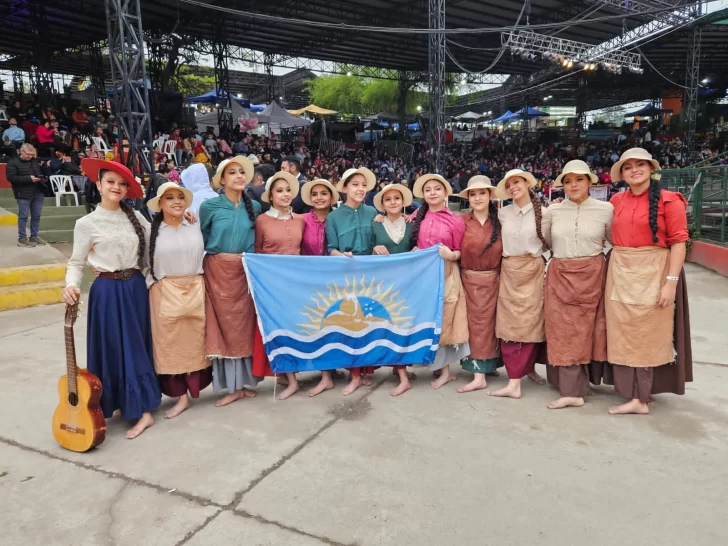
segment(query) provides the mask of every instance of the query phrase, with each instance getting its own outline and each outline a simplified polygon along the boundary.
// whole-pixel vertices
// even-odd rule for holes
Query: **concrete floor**
[[[50,429],[51,415],[57,403],[56,382],[64,372],[62,305],[0,313],[0,374],[3,388],[0,427],[0,542],[4,545],[303,545],[332,544],[387,545],[616,545],[707,546],[728,544],[728,531],[723,520],[728,472],[728,363],[728,279],[688,265],[696,378],[685,396],[659,395],[650,416],[607,416],[606,409],[619,401],[608,387],[597,387],[584,408],[549,412],[544,405],[557,395],[551,388],[526,384],[522,401],[491,399],[482,392],[458,396],[454,383],[437,392],[429,388],[426,371],[419,371],[413,390],[396,400],[387,395],[395,383],[388,370],[377,371],[375,385],[344,399],[336,389],[311,400],[301,393],[286,402],[273,403],[270,379],[259,388],[259,397],[215,409],[216,396],[207,390],[190,410],[171,422],[162,417],[173,401],[164,399],[154,427],[132,442],[123,439],[127,424],[117,418],[109,420],[107,440],[100,448],[83,455],[65,451],[54,442]],[[80,363],[85,355],[85,318],[75,328]],[[490,382],[496,388],[507,381],[502,376]]]

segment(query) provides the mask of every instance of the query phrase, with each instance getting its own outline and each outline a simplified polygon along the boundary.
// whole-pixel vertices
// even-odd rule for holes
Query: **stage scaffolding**
[[[224,138],[229,139],[233,129],[232,108],[232,97],[229,91],[229,75],[228,62],[230,54],[226,33],[226,23],[222,18],[216,21],[214,41],[212,43],[212,49],[215,79],[215,83],[219,99],[216,105],[217,107],[219,134]]]
[[[442,174],[444,170],[445,146],[445,69],[446,59],[445,36],[444,32],[434,32],[429,35],[429,85],[428,89],[429,103],[429,118],[427,140],[430,153],[430,167],[434,172]],[[429,0],[429,29],[434,30],[445,30],[445,0]]]

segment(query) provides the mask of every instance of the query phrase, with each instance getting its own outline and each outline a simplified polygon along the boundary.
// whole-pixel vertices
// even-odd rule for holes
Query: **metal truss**
[[[275,79],[272,72],[273,62],[273,55],[268,53],[264,54],[264,66],[266,81],[266,101],[269,103],[273,101],[275,97]]]
[[[97,41],[89,49],[90,73],[92,86],[94,91],[95,104],[98,112],[106,108],[107,97],[106,88],[106,70],[104,62],[104,56],[102,50],[102,43]]]
[[[113,94],[113,104],[119,125],[120,146],[119,151],[122,163],[143,179],[147,177],[150,183],[154,176],[154,165],[151,148],[152,133],[143,39],[140,0],[106,0],[106,6],[109,55],[111,63],[111,79]],[[147,192],[147,199],[154,197]]]
[[[701,36],[702,32],[701,27],[697,26],[692,29],[688,44],[685,87],[683,102],[685,114],[684,121],[684,130],[685,144],[688,157],[692,157],[695,152],[695,136],[698,99]]]
[[[445,149],[445,77],[446,49],[445,34],[441,32],[434,32],[429,35],[429,85],[428,89],[429,103],[429,118],[427,138],[430,155],[430,168],[436,173],[444,172]],[[445,0],[429,0],[429,30],[445,30]]]
[[[23,72],[18,70],[13,70],[12,74],[13,84],[13,92],[16,100],[21,100],[23,95],[25,91],[24,87]]]
[[[215,38],[212,43],[212,47],[215,81],[216,90],[220,98],[217,104],[218,123],[220,134],[223,138],[229,139],[233,129],[232,108],[232,98],[229,89],[229,71],[228,67],[229,47],[227,44],[226,27],[226,22],[221,19],[216,22],[215,34]]]
[[[523,56],[534,59],[539,55],[545,58],[550,58],[558,62],[571,62],[569,69],[575,63],[597,63],[627,68],[635,72],[641,72],[641,55],[619,51],[605,52],[595,54],[596,48],[589,44],[541,34],[530,31],[513,31],[501,34],[501,41],[502,45]]]
[[[584,77],[580,77],[578,83],[578,87],[576,101],[577,126],[578,134],[581,135],[586,129],[586,114],[588,106],[588,80]]]
[[[31,53],[31,64],[29,72],[31,89],[32,93],[36,93],[41,107],[52,106],[54,102],[54,94],[52,73],[48,72],[51,56],[51,52],[43,45],[45,37],[48,33],[48,24],[45,1],[35,0],[30,3],[30,12],[32,23],[32,29],[34,49]]]

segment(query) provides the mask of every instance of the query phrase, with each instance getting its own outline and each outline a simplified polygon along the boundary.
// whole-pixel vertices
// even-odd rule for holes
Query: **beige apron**
[[[496,336],[505,341],[527,343],[537,343],[545,341],[544,322],[544,258],[526,255],[506,257],[502,259],[496,317]]]
[[[205,356],[205,283],[202,275],[188,275],[190,276],[167,277],[153,284],[149,291],[155,370],[157,374],[180,374],[193,372],[210,367],[210,362]]]
[[[457,345],[467,343],[469,339],[468,320],[467,316],[466,299],[457,262],[445,261],[445,283],[442,328],[439,345]]]
[[[664,308],[656,305],[661,288],[665,284],[669,263],[669,249],[654,246],[637,248],[614,247],[610,257],[605,290],[605,305],[607,325],[607,350],[609,363],[634,367],[654,367],[674,362],[673,343],[674,303]]]

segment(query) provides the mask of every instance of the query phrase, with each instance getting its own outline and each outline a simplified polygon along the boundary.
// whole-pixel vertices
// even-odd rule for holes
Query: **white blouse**
[[[169,276],[185,276],[203,274],[204,243],[200,228],[200,223],[191,224],[184,219],[177,229],[163,222],[160,226],[155,243],[154,264],[154,275],[157,281]],[[149,270],[146,276],[147,287],[150,287],[155,281]],[[150,252],[149,238],[151,233],[151,225],[147,230],[147,248]]]
[[[66,285],[80,288],[86,263],[94,267],[101,272],[114,272],[138,267],[137,259],[139,240],[134,228],[125,213],[120,209],[112,211],[99,206],[91,213],[77,220],[74,230],[73,253],[67,264]],[[135,216],[146,231],[149,227],[149,223],[139,212],[135,211]]]
[[[543,234],[551,248],[553,257],[565,259],[596,256],[603,252],[607,241],[611,242],[611,229],[613,217],[613,206],[609,203],[600,201],[590,197],[579,205],[570,200],[566,200],[558,204],[551,205],[543,216],[542,227]]]
[[[514,203],[500,209],[498,213],[500,223],[504,257],[515,256],[521,256],[529,254],[535,257],[541,256],[544,252],[543,245],[537,234],[533,204],[529,202],[525,207],[521,208]],[[542,208],[542,218],[546,209]]]

